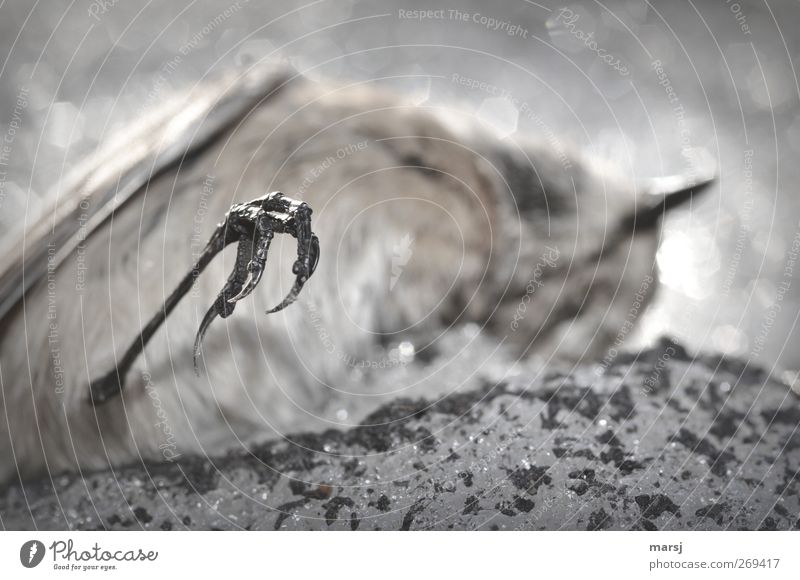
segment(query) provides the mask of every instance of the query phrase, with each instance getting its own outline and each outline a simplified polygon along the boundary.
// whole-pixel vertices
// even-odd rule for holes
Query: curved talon
[[[202,341],[207,330],[211,323],[217,317],[216,301],[207,312],[202,320],[195,339],[193,351],[193,364],[196,376],[199,376],[198,359],[200,354]]]
[[[254,249],[252,258],[246,267],[247,273],[247,277],[243,284],[240,292],[235,296],[228,300],[229,303],[234,303],[246,297],[253,291],[260,281],[263,274],[270,245],[274,234],[272,228],[263,216],[257,221],[256,228],[256,234],[250,248]]]
[[[302,288],[302,284],[296,281],[293,287],[288,294],[280,304],[275,307],[271,309],[266,311],[266,314],[271,314],[276,313],[282,310],[293,303],[296,299],[299,293]]]
[[[248,296],[254,289],[257,283],[254,277],[252,272],[248,272],[248,276],[240,292],[236,295],[228,299],[227,298],[227,302],[232,304]]]
[[[296,299],[303,287],[315,270],[319,260],[319,241],[316,235],[312,233],[307,254],[296,261],[293,267],[293,271],[297,276],[291,290],[280,304],[265,313],[269,314],[277,313],[293,303]]]
[[[320,254],[320,249],[319,240],[316,235],[312,234],[311,247],[311,253],[310,268],[308,274],[309,279],[313,275],[319,262]]]

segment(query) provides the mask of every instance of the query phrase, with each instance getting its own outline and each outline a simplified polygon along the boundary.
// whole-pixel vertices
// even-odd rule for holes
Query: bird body
[[[0,272],[0,387],[0,480],[66,470],[103,468],[143,460],[171,460],[185,453],[215,453],[256,439],[346,424],[338,408],[364,408],[396,395],[436,397],[459,376],[480,370],[436,349],[445,333],[467,324],[504,345],[512,355],[573,362],[601,356],[623,325],[642,283],[653,279],[659,224],[637,229],[628,219],[657,198],[644,198],[631,183],[574,155],[567,167],[550,147],[493,137],[463,113],[455,125],[436,109],[416,106],[366,83],[319,84],[290,73],[256,70],[204,83],[164,108],[137,133],[132,131],[93,160],[59,198],[59,205],[30,231],[24,247]],[[204,341],[200,376],[193,371],[192,350],[198,325],[232,269],[235,253],[227,249],[212,262],[151,340],[127,374],[123,395],[95,407],[87,402],[89,383],[110,369],[188,271],[230,206],[278,190],[309,204],[323,257],[296,304],[276,314],[265,314],[290,288],[297,245],[287,236],[275,236],[261,285],[223,322],[211,327]],[[414,356],[432,363],[422,380],[401,371]]]

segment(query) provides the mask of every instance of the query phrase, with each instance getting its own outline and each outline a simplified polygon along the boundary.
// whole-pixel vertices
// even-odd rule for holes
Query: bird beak
[[[654,227],[663,216],[669,211],[692,200],[697,196],[709,189],[716,180],[716,175],[708,175],[698,178],[679,175],[652,179],[643,184],[646,194],[640,198],[636,208],[624,221],[623,225],[630,227],[637,231]]]

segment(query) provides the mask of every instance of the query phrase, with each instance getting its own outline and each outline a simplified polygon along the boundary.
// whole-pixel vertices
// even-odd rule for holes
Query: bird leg
[[[231,243],[239,243],[234,268],[224,287],[203,318],[194,343],[193,360],[196,371],[203,338],[211,323],[217,317],[226,318],[233,313],[236,303],[251,294],[261,279],[264,270],[271,241],[276,233],[288,233],[297,239],[297,258],[292,268],[296,278],[292,288],[282,302],[266,313],[278,312],[295,301],[303,286],[314,272],[319,259],[319,240],[311,230],[311,208],[305,203],[289,198],[279,192],[273,192],[249,202],[233,205],[215,231],[191,271],[186,275],[130,346],[113,370],[90,385],[90,403],[101,404],[120,393],[124,385],[124,378],[138,356],[184,295],[189,292],[196,279],[218,253]]]

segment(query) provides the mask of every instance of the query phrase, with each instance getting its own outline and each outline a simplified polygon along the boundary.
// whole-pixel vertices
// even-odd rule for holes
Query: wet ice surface
[[[460,392],[435,402],[401,397],[371,413],[362,426],[316,434],[301,434],[218,458],[186,457],[173,464],[132,466],[104,473],[65,475],[11,487],[0,493],[0,511],[4,528],[77,529],[535,529],[800,529],[800,441],[798,396],[757,368],[738,360],[706,355],[691,358],[678,343],[662,341],[658,347],[638,355],[622,355],[601,375],[594,364],[567,372],[555,371],[494,382],[483,377],[472,377]]]

